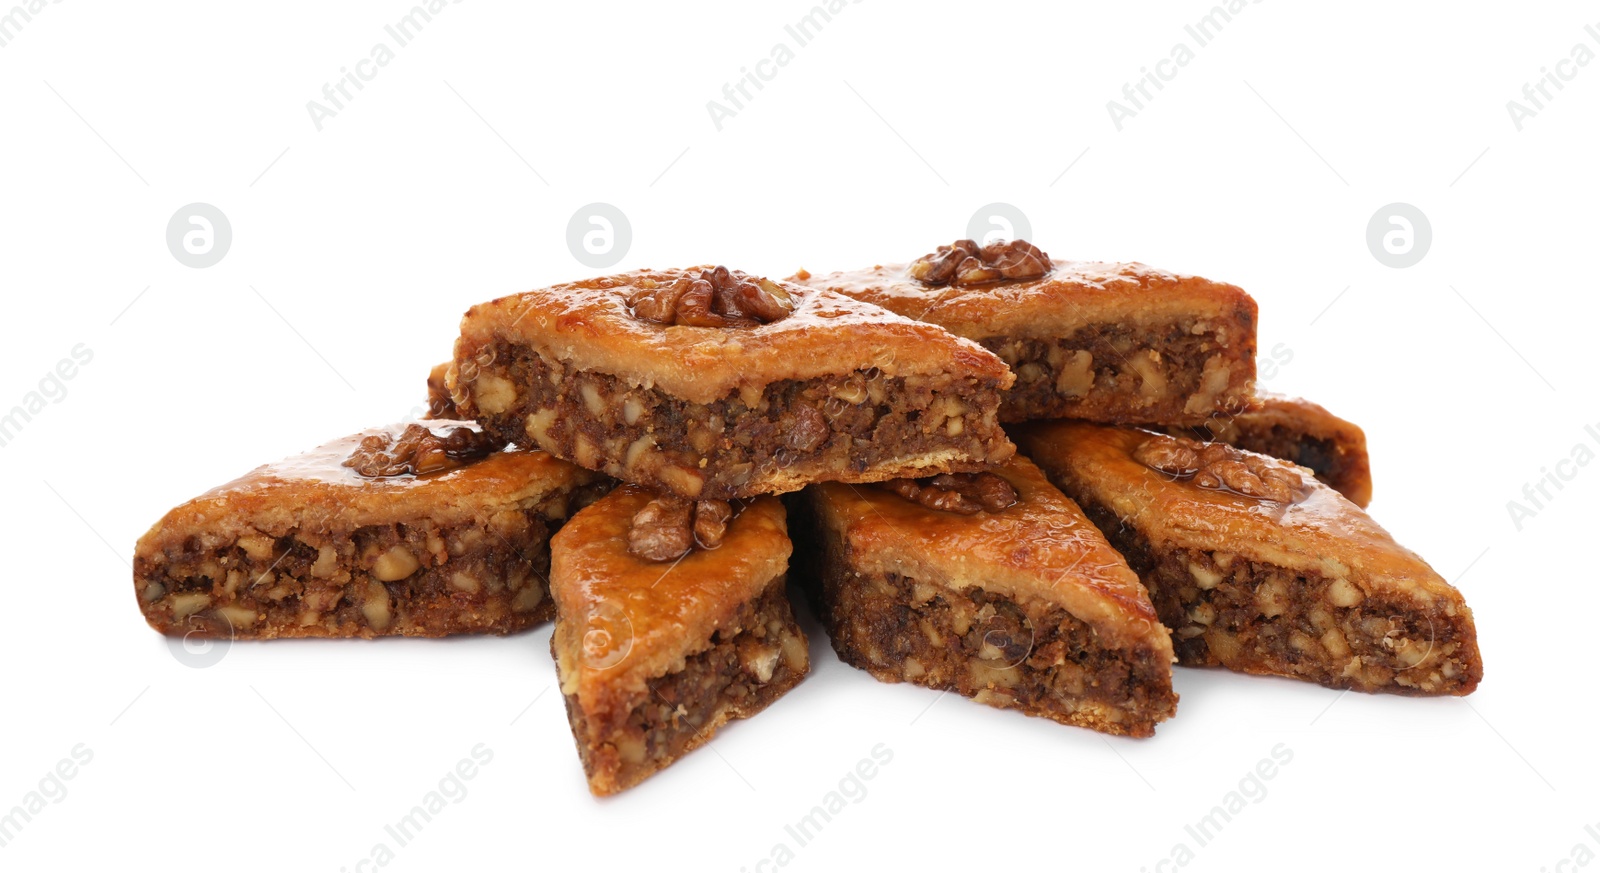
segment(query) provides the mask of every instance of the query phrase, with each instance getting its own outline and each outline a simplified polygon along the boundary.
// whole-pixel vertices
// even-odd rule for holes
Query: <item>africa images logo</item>
[[[1524,83],[1521,93],[1522,100],[1515,99],[1509,100],[1506,105],[1507,112],[1517,132],[1521,133],[1527,120],[1535,117],[1566,88],[1566,83],[1573,81],[1583,69],[1596,59],[1596,50],[1586,43],[1578,42],[1573,45],[1567,56],[1555,62],[1552,69],[1548,66],[1541,66],[1539,77],[1532,81]],[[1596,44],[1600,46],[1600,26],[1590,24],[1585,26],[1586,35]]]
[[[725,83],[722,89],[723,102],[713,99],[706,103],[708,115],[716,130],[720,132],[728,119],[735,117],[755,96],[751,89],[759,92],[796,58],[798,49],[802,49],[812,42],[829,23],[849,5],[859,4],[862,0],[828,0],[825,6],[821,4],[815,6],[795,22],[784,27],[787,38],[774,44],[767,56],[755,62],[753,71],[747,67],[741,67],[739,77],[732,82]]]
[[[1117,132],[1122,131],[1126,119],[1131,119],[1144,109],[1167,84],[1177,78],[1178,74],[1198,57],[1197,49],[1203,49],[1210,45],[1235,18],[1250,5],[1258,4],[1262,0],[1230,0],[1225,4],[1216,5],[1196,22],[1185,25],[1184,31],[1188,39],[1174,44],[1167,56],[1154,63],[1154,71],[1147,66],[1140,68],[1140,76],[1132,81],[1125,83],[1122,89],[1122,101],[1114,99],[1107,102],[1106,109]]]

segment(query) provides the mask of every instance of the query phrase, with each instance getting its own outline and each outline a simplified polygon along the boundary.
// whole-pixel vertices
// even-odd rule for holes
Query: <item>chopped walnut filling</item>
[[[364,477],[373,478],[428,474],[460,467],[489,455],[503,447],[501,443],[488,434],[465,427],[455,427],[442,437],[423,425],[410,424],[397,440],[389,433],[372,435],[363,439],[357,449],[342,464]]]
[[[974,473],[942,474],[926,479],[897,478],[882,484],[886,489],[908,500],[931,509],[967,515],[983,512],[998,512],[1016,504],[1018,500],[1015,490],[1004,478],[992,473]]]
[[[683,276],[670,284],[638,289],[628,301],[637,317],[663,324],[705,327],[752,327],[777,321],[789,315],[795,304],[788,292],[770,280],[720,266],[701,272],[699,276]]]
[[[925,255],[910,266],[909,273],[911,277],[929,285],[967,285],[1009,279],[1031,279],[1043,277],[1052,269],[1051,258],[1039,248],[1024,240],[996,241],[980,248],[974,240],[959,240],[948,246],[940,246],[935,252]]]
[[[1232,446],[1220,442],[1202,443],[1189,439],[1163,435],[1150,437],[1133,451],[1133,459],[1151,468],[1181,479],[1192,479],[1197,487],[1213,490],[1229,491],[1255,498],[1283,503],[1294,501],[1304,490],[1304,480],[1296,470],[1284,462],[1243,452]]]
[[[720,547],[729,523],[735,514],[734,506],[726,500],[709,500],[691,501],[664,495],[652,500],[635,514],[628,532],[628,553],[644,560],[660,562],[675,560],[694,547],[710,550]]]

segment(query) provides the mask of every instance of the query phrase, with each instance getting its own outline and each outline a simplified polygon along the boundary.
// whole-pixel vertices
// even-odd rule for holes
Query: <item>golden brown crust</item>
[[[1136,264],[1055,260],[1052,271],[1041,278],[943,286],[929,285],[911,278],[905,264],[815,276],[804,274],[804,283],[876,304],[905,316],[937,324],[995,351],[1020,374],[1000,414],[1005,422],[1069,416],[1106,422],[1196,424],[1211,414],[1240,412],[1248,407],[1255,376],[1256,303],[1238,287]]]
[[[1257,406],[1248,411],[1230,416],[1218,416],[1194,428],[1165,428],[1169,433],[1213,439],[1255,452],[1281,458],[1311,469],[1317,476],[1358,506],[1365,508],[1370,503],[1373,484],[1365,434],[1360,427],[1307,400],[1268,392],[1257,392]]]
[[[371,429],[330,442],[303,454],[261,467],[173,510],[158,528],[181,520],[186,525],[199,527],[244,513],[272,524],[274,519],[318,529],[333,529],[424,516],[444,521],[473,515],[486,494],[510,501],[536,499],[604,478],[540,451],[516,449],[491,455],[487,460],[433,475],[368,479],[343,465],[365,437],[384,433],[398,438],[406,424]],[[438,435],[459,427],[478,428],[473,422],[434,419],[426,425]]]
[[[1400,546],[1382,527],[1331,489],[1308,481],[1307,495],[1297,503],[1279,504],[1173,479],[1134,460],[1133,451],[1153,436],[1147,431],[1070,422],[1028,424],[1013,429],[1028,456],[1056,478],[1069,478],[1100,495],[1124,517],[1140,519],[1160,535],[1157,543],[1187,548],[1217,547],[1223,540],[1251,550],[1254,558],[1282,567],[1327,570],[1361,580],[1372,588],[1412,594],[1429,599],[1461,599],[1458,593],[1412,551]],[[1291,467],[1279,459],[1262,459]]]
[[[627,481],[690,499],[731,499],[796,490],[813,481],[877,481],[894,477],[977,471],[1015,453],[997,421],[1002,392],[1015,378],[997,357],[934,326],[919,324],[840,295],[790,285],[794,312],[769,323],[730,327],[669,326],[636,317],[625,302],[641,289],[680,281],[688,271],[644,271],[536,291],[473,308],[463,323],[452,386],[457,406],[500,439],[539,446],[564,459]]]
[[[1180,635],[1179,654],[1184,663],[1220,663],[1238,669],[1308,678],[1334,686],[1411,693],[1469,694],[1482,674],[1471,613],[1460,593],[1360,509],[1327,486],[1306,476],[1299,496],[1287,502],[1258,499],[1152,469],[1136,460],[1135,453],[1151,439],[1169,439],[1143,430],[1069,422],[1023,424],[1012,431],[1021,448],[1119,544],[1135,568],[1146,575],[1175,556],[1190,561],[1187,580],[1145,577],[1160,611],[1175,585],[1203,598],[1230,577],[1252,587],[1265,615],[1245,615],[1232,629],[1202,621],[1193,633],[1210,646],[1185,650],[1185,629],[1200,620],[1182,611],[1196,602],[1171,600],[1161,618]],[[1353,630],[1372,631],[1362,610],[1385,612],[1377,622],[1404,619],[1428,637],[1414,649],[1421,662],[1394,667],[1397,629],[1364,651]],[[1311,623],[1281,637],[1294,642],[1296,652],[1239,649],[1234,632],[1248,622],[1267,623],[1280,612]],[[1284,461],[1257,455],[1255,463],[1298,469]]]
[[[470,308],[463,320],[457,358],[463,345],[475,350],[498,339],[525,344],[571,367],[616,375],[639,385],[653,385],[690,402],[709,403],[745,388],[782,380],[805,380],[875,367],[890,376],[958,373],[982,379],[999,379],[1007,387],[1013,378],[1002,362],[972,342],[835,293],[778,282],[796,303],[793,313],[770,324],[731,328],[668,326],[637,317],[627,303],[633,294],[711,269],[703,266],[673,270],[644,270],[559,285],[506,297]]]
[[[796,623],[785,592],[785,577],[779,576],[757,597],[744,603],[701,650],[683,660],[674,672],[655,678],[608,717],[591,717],[572,692],[562,694],[590,790],[597,796],[612,795],[637,784],[702,745],[731,720],[753,717],[799,683],[809,669],[805,636]],[[585,637],[608,629],[592,623]],[[553,636],[552,649],[560,669],[561,657]],[[565,622],[557,617],[558,633]]]
[[[817,566],[809,580],[820,617],[840,658],[886,682],[906,681],[967,696],[986,704],[1119,735],[1151,736],[1157,723],[1171,716],[1178,700],[1171,687],[1172,643],[1139,579],[1077,506],[1052,486],[1034,464],[1020,457],[992,471],[1015,491],[1016,502],[1004,509],[965,515],[930,508],[880,486],[816,485],[804,492],[814,527]]]
[[[1148,644],[1171,655],[1169,640],[1137,576],[1070,499],[1053,487],[1035,464],[1020,456],[991,471],[1013,485],[1018,501],[1008,509],[968,516],[926,508],[879,487],[823,483],[809,492],[823,525],[843,530],[861,571],[893,572],[958,588],[979,586],[1020,602],[1037,602],[1061,606],[1109,640],[1122,645]]]
[[[627,484],[574,517],[552,542],[551,588],[558,615],[551,646],[574,735],[592,792],[609,795],[638,783],[700,745],[727,721],[753,716],[800,681],[810,669],[807,643],[791,612],[784,589],[790,546],[783,503],[768,495],[752,500],[732,519],[717,549],[694,548],[676,561],[661,562],[636,558],[628,550],[628,529],[635,515],[655,498],[653,493]]]
[[[1228,330],[1241,312],[1248,313],[1249,337],[1223,334],[1223,343],[1252,339],[1257,304],[1242,288],[1189,275],[1172,273],[1142,264],[1054,260],[1052,272],[1042,278],[961,286],[930,286],[909,277],[906,264],[879,265],[870,269],[813,276],[804,283],[878,305],[907,317],[937,324],[968,338],[999,335],[1038,336],[1060,335],[1086,323],[1107,321],[1164,324],[1181,317],[1196,315],[1217,318]]]
[[[564,621],[554,646],[563,668],[563,687],[591,717],[601,717],[627,695],[638,692],[649,679],[666,674],[709,641],[713,632],[786,570],[791,550],[783,504],[775,497],[754,498],[730,524],[717,550],[693,549],[676,562],[646,561],[627,552],[627,533],[633,518],[655,495],[644,489],[625,484],[572,518],[552,540],[551,594]],[[585,654],[583,632],[589,615],[626,629],[625,636],[613,634],[617,648]]]
[[[419,635],[520,630],[551,615],[543,576],[549,530],[597,490],[608,487],[605,478],[535,450],[505,450],[441,473],[368,479],[343,465],[365,437],[400,435],[406,424],[365,431],[257,470],[171,510],[139,540],[135,554],[135,585],[142,611],[153,628],[165,634],[251,638]],[[437,434],[475,426],[468,422],[436,421],[426,426]]]

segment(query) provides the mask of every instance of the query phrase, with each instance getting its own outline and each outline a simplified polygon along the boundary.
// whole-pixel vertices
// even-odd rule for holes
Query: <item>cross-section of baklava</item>
[[[1162,620],[1172,630],[1179,663],[1304,679],[1332,687],[1408,694],[1465,695],[1475,688],[1483,675],[1472,614],[1460,594],[1417,555],[1401,546],[1362,510],[1294,464],[1219,443],[1207,443],[1140,430],[1064,422],[1023,424],[1013,432],[1021,447],[1087,513],[1143,580]]]
[[[510,633],[552,617],[547,588],[548,535],[568,514],[610,486],[606,478],[536,450],[505,450],[467,421],[432,421],[370,430],[255,471],[172,510],[137,543],[133,575],[139,605],[151,626],[167,635],[238,638],[436,636],[458,633]]]
[[[803,272],[795,278],[811,286],[832,290],[947,329],[996,353],[1016,372],[1016,381],[1004,398],[999,416],[1003,422],[1066,418],[1118,423],[1198,424],[1214,414],[1243,412],[1249,405],[1255,377],[1256,303],[1240,288],[1137,264],[1055,260],[1026,241],[996,242],[982,247],[963,239],[912,262],[816,276]]]
[[[996,421],[1000,395],[1014,377],[1000,360],[970,341],[838,294],[764,279],[719,267],[637,272],[555,286],[478,305],[467,312],[455,351],[454,402],[498,438],[535,443],[560,457],[628,481],[693,499],[723,499],[796,490],[812,481],[874,481],[906,475],[978,470],[1015,452]]]
[[[610,795],[631,787],[706,742],[724,723],[756,714],[798,683],[809,670],[807,641],[794,620],[784,587],[791,549],[784,506],[776,497],[762,496],[743,504],[709,500],[686,501],[626,484],[578,514],[552,540],[551,589],[558,613],[551,646],[577,747],[593,794]]]
[[[1172,644],[1137,576],[1072,502],[1060,493],[1033,464],[1020,457],[990,472],[856,486],[828,483],[804,491],[820,556],[814,600],[840,658],[886,682],[904,681],[958,693],[984,703],[1114,734],[1150,736],[1156,723],[1172,715],[1177,699],[1171,687]]]
[[[1318,479],[1334,488],[1358,506],[1365,508],[1371,500],[1372,480],[1365,435],[1360,427],[1333,414],[1323,407],[1307,400],[1259,391],[1257,405],[1249,411],[1235,415],[1219,415],[1200,425],[1189,427],[1151,427],[1178,436],[1226,443],[1245,450],[1280,458],[1310,469]]]

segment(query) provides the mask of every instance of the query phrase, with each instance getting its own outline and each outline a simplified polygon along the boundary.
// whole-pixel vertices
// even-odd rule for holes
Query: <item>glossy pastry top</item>
[[[1226,343],[1250,338],[1226,336],[1229,322],[1241,322],[1246,330],[1253,331],[1258,310],[1253,299],[1240,288],[1189,275],[1175,274],[1141,264],[1054,260],[1051,272],[1038,279],[1005,280],[971,285],[929,285],[910,277],[908,264],[879,265],[869,269],[819,275],[799,274],[793,280],[882,306],[907,317],[939,324],[962,336],[979,339],[995,336],[1036,336],[1059,335],[1085,325],[1104,322],[1170,321],[1180,317],[1206,316],[1218,318],[1219,341]]]
[[[551,590],[560,618],[553,646],[562,665],[563,693],[574,694],[590,713],[644,688],[647,681],[682,668],[684,659],[709,646],[712,634],[732,621],[741,608],[786,571],[791,548],[782,501],[765,495],[748,501],[728,525],[720,546],[713,550],[695,548],[676,561],[647,561],[628,553],[628,530],[635,514],[655,497],[650,491],[625,484],[575,515],[552,539]]]
[[[842,295],[786,283],[777,283],[791,298],[794,310],[773,322],[748,326],[710,327],[660,323],[637,315],[629,300],[710,268],[704,266],[678,270],[645,270],[553,286],[473,306],[463,319],[457,357],[471,357],[497,337],[530,345],[568,366],[597,370],[656,387],[695,403],[709,403],[739,389],[787,379],[802,380],[872,368],[891,376],[940,374],[998,380],[1003,390],[1015,379],[1001,360],[979,346],[932,325],[922,324]]]
[[[1366,513],[1302,468],[1281,460],[1241,451],[1251,462],[1298,474],[1301,484],[1294,498],[1284,502],[1252,497],[1224,488],[1200,486],[1201,477],[1178,477],[1143,464],[1134,455],[1146,441],[1173,439],[1142,430],[1061,421],[1024,424],[1010,430],[1020,449],[1070,492],[1091,494],[1158,546],[1221,551],[1287,568],[1303,568],[1354,582],[1367,595],[1395,589],[1418,597],[1460,600],[1459,594],[1413,552],[1401,546]]]
[[[266,527],[336,529],[423,517],[439,520],[480,511],[487,495],[497,503],[522,500],[536,501],[605,478],[598,474],[559,460],[540,450],[508,449],[432,474],[368,478],[343,465],[367,437],[380,435],[398,439],[408,425],[394,424],[339,439],[300,455],[258,468],[173,510],[158,528],[172,522],[209,528],[211,521],[250,514]],[[420,423],[441,437],[458,426],[478,430],[471,422],[440,420]],[[271,516],[282,516],[282,525],[273,525]]]
[[[1365,507],[1372,498],[1372,482],[1365,435],[1361,427],[1332,413],[1322,406],[1304,399],[1269,392],[1257,391],[1255,406],[1248,411],[1231,417],[1216,417],[1204,425],[1218,441],[1249,443],[1248,436],[1259,433],[1264,436],[1293,438],[1312,451],[1332,454],[1337,457],[1339,466],[1338,480],[1331,483],[1358,506]],[[1315,464],[1303,455],[1299,460]]]
[[[1365,434],[1359,426],[1332,413],[1323,406],[1304,399],[1258,390],[1255,405],[1249,410],[1230,418],[1240,425],[1248,424],[1269,427],[1277,424],[1295,432],[1321,438],[1338,438],[1365,447]],[[1223,420],[1207,426],[1222,439],[1226,439],[1228,420]]]
[[[1058,606],[1095,627],[1102,638],[1170,650],[1170,640],[1137,576],[1075,504],[1047,481],[1041,470],[1020,456],[990,471],[1010,482],[1019,499],[1005,510],[964,515],[930,509],[877,486],[829,483],[815,486],[808,493],[827,527],[841,530],[857,564],[870,571],[899,573],[916,579],[939,580],[955,588],[975,586],[1022,601]]]

